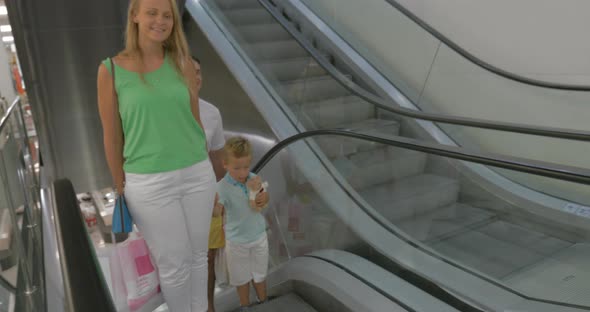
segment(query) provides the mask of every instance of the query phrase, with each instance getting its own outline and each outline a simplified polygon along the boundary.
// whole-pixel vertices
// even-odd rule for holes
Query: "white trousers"
[[[204,312],[208,309],[207,294],[207,258],[209,229],[216,190],[215,177],[209,159],[190,167],[168,172],[149,174],[140,174],[126,173],[125,195],[130,213],[143,236],[158,267],[161,287],[170,312]]]
[[[269,259],[269,252],[266,232],[261,238],[253,242],[244,244],[237,244],[227,240],[225,249],[230,283],[233,286],[241,286],[248,283],[253,280],[256,283],[261,283],[266,279]]]

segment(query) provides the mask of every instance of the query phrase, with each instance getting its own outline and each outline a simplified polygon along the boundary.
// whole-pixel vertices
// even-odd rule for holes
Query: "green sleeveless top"
[[[115,64],[115,86],[118,97],[119,109],[125,141],[124,146],[124,171],[131,173],[153,173],[171,171],[187,167],[207,159],[206,142],[205,133],[193,116],[191,109],[189,91],[182,78],[175,69],[172,61],[166,56],[164,62],[157,70],[144,74],[145,82],[141,79],[138,73],[127,70]],[[110,60],[106,59],[103,63],[111,73]]]

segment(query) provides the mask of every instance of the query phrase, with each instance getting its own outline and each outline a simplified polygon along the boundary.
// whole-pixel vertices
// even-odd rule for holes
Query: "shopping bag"
[[[116,197],[115,206],[112,219],[112,233],[129,233],[133,231],[133,221],[130,213],[128,209],[124,195],[122,193]]]
[[[217,249],[217,254],[215,258],[214,265],[215,274],[216,280],[217,285],[221,287],[225,287],[229,286],[229,276],[227,264],[226,252],[224,247]]]
[[[118,311],[128,311],[135,312],[152,311],[164,302],[159,283],[158,273],[150,254],[144,239],[136,233],[132,232],[126,241],[115,246],[110,260],[111,268],[111,274],[113,293],[113,298]]]

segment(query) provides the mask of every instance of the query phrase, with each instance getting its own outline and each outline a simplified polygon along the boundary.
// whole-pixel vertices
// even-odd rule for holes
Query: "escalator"
[[[585,311],[586,307],[527,297],[505,288],[489,274],[479,271],[496,269],[513,270],[512,277],[520,274],[541,276],[534,271],[547,262],[556,261],[565,254],[550,249],[557,245],[562,251],[572,247],[573,241],[565,242],[564,234],[515,223],[512,211],[505,211],[506,217],[498,214],[488,220],[466,220],[465,216],[447,209],[438,209],[439,213],[432,212],[416,213],[391,220],[377,207],[372,206],[355,192],[343,177],[344,172],[333,166],[329,158],[323,157],[317,143],[319,138],[331,141],[343,138],[378,148],[389,148],[395,153],[414,153],[417,157],[422,154],[438,164],[427,169],[428,174],[459,181],[464,203],[479,203],[481,210],[490,215],[504,203],[501,198],[494,198],[486,187],[472,180],[468,172],[461,169],[459,162],[468,162],[590,186],[590,172],[578,168],[531,161],[511,157],[466,151],[460,148],[421,142],[397,136],[374,136],[353,131],[328,129],[303,132],[280,142],[261,158],[254,170],[272,185],[270,208],[265,212],[270,254],[270,268],[267,281],[269,294],[274,298],[267,303],[251,307],[252,311],[562,311]],[[66,290],[66,297],[76,311],[95,311],[86,305],[89,299],[95,302],[97,311],[114,311],[106,281],[110,277],[98,250],[92,252],[84,226],[74,190],[68,181],[55,181],[50,193],[54,203],[55,218],[62,237],[72,237],[60,242],[67,285],[86,284]],[[512,231],[496,239],[517,252],[508,255],[487,253],[478,259],[495,260],[476,267],[457,257],[472,252],[472,236],[499,235],[493,230],[501,224]],[[234,288],[224,288],[216,293],[217,311],[234,311],[239,304]],[[415,195],[412,189],[402,188],[394,191],[409,198]],[[442,242],[457,248],[453,255],[438,246]],[[464,293],[462,282],[473,288],[475,292]],[[404,211],[404,207],[391,205],[389,211]],[[402,169],[406,164],[395,161],[391,166]],[[449,273],[454,277],[445,282],[439,280]],[[417,208],[423,204],[419,199],[414,199]],[[166,312],[166,305],[153,311]],[[436,200],[443,206],[446,202],[440,197]],[[523,259],[522,254],[537,255]],[[96,271],[83,268],[95,267]]]
[[[313,207],[319,202],[331,207],[325,211],[307,218],[323,220],[333,218],[322,214],[335,214],[346,229],[336,235],[337,240],[321,247],[350,250],[384,267],[391,267],[391,261],[400,262],[432,280],[450,292],[477,302],[485,308],[498,311],[520,300],[546,304],[585,310],[590,304],[581,290],[588,268],[583,262],[590,250],[587,239],[589,209],[585,206],[587,186],[463,161],[456,161],[426,153],[349,138],[318,137],[305,148],[288,154],[298,156],[291,160],[300,171],[294,180],[312,180],[308,185],[296,185],[296,190],[307,189],[293,199]],[[335,128],[387,139],[403,137],[463,146],[476,150],[490,150],[473,141],[478,136],[463,129],[468,126],[499,130],[492,135],[505,136],[507,145],[498,151],[519,156],[508,148],[515,138],[549,143],[546,148],[574,147],[580,149],[590,137],[588,132],[446,116],[411,110],[412,97],[404,95],[402,86],[395,92],[375,83],[368,70],[347,56],[325,29],[316,29],[319,18],[304,11],[299,1],[233,0],[188,1],[187,7],[194,19],[188,31],[190,41],[191,27],[201,29],[211,43],[191,42],[195,46],[212,44],[280,139],[308,130]],[[292,256],[302,255],[309,251],[311,242],[300,238],[293,241],[296,247]],[[338,178],[321,184],[322,166]],[[375,227],[396,229],[395,239],[378,231]],[[354,200],[355,211],[348,203],[336,199],[348,193]],[[407,243],[420,246],[423,253],[408,251]],[[553,160],[554,155],[537,154],[530,158]],[[318,194],[312,190],[324,189],[326,184],[333,186]],[[375,229],[375,233],[362,233],[365,228]],[[282,215],[283,223],[289,223],[289,216]],[[417,121],[411,117],[438,122]],[[310,237],[323,237],[320,231]],[[389,100],[394,93],[398,102]],[[321,165],[309,166],[317,160]],[[327,199],[326,192],[335,198]],[[531,135],[544,135],[541,139]]]
[[[552,151],[571,146],[582,149],[590,138],[589,132],[460,117],[429,110],[427,101],[432,85],[424,87],[424,96],[415,97],[402,80],[379,78],[365,58],[346,45],[350,37],[334,38],[334,31],[296,0],[187,0],[187,8],[193,18],[187,26],[190,44],[195,48],[211,44],[244,90],[235,90],[222,86],[227,93],[245,91],[279,141],[261,160],[254,170],[270,183],[272,203],[266,213],[270,250],[269,291],[274,300],[251,308],[258,311],[590,311],[587,265],[590,209],[585,206],[590,172],[577,164],[540,153],[524,158],[509,149],[516,138],[528,138],[538,143],[557,142],[546,146]],[[12,226],[8,252],[1,254],[0,303],[0,311],[113,311],[117,310],[109,292],[108,254],[99,249],[111,246],[106,239],[93,247],[72,184],[66,180],[38,182],[28,139],[18,115],[6,113],[0,131],[10,144],[2,146],[2,159],[12,163],[2,168],[4,194],[18,194],[7,208]],[[218,311],[233,311],[238,307],[235,289],[225,288],[217,291]],[[492,132],[506,138],[507,147],[487,146],[468,130]],[[99,211],[99,236],[111,232]],[[208,38],[197,42],[199,31]],[[234,128],[252,129],[241,123]],[[165,305],[153,311],[167,312]],[[15,127],[7,127],[9,118]]]

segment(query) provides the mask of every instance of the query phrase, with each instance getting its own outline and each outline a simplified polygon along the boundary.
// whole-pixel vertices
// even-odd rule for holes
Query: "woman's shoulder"
[[[130,66],[134,63],[134,58],[131,57],[126,55],[125,55],[122,51],[114,56],[108,57],[102,60],[100,66],[98,67],[102,67],[104,66],[110,73],[113,62],[116,66],[119,66],[125,68]]]

